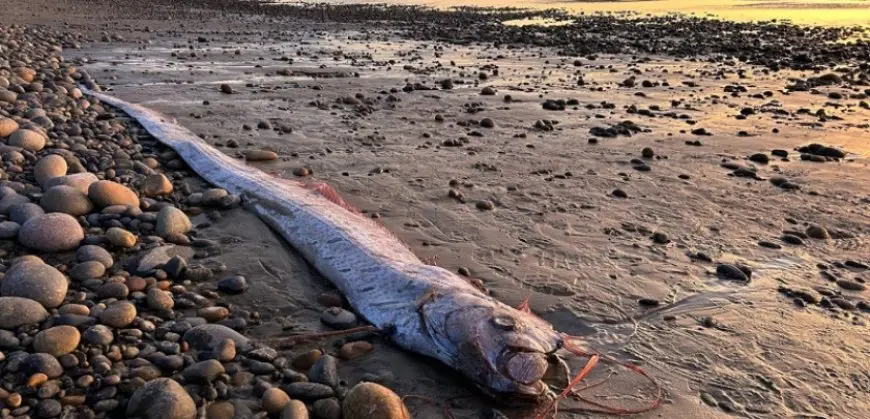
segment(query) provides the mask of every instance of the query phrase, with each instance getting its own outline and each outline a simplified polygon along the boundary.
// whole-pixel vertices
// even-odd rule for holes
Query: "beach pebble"
[[[28,219],[20,229],[18,238],[20,243],[28,248],[44,252],[58,252],[76,249],[84,238],[84,232],[77,220],[68,214],[58,213],[50,213]]]
[[[341,379],[338,374],[338,360],[329,354],[321,356],[308,371],[309,379],[313,382],[325,384],[333,388],[337,388]]]
[[[321,317],[321,321],[325,324],[336,329],[344,330],[357,326],[357,318],[352,312],[338,307],[332,307],[323,311]]]
[[[111,268],[114,264],[114,260],[111,254],[102,247],[94,245],[83,245],[76,252],[76,260],[81,263],[86,262],[99,262],[107,269]]]
[[[733,265],[727,264],[718,264],[716,269],[716,273],[719,278],[724,279],[745,282],[749,282],[749,276],[742,270],[738,267]]]
[[[309,419],[308,411],[306,405],[302,402],[298,400],[291,400],[282,410],[279,415],[279,419]]]
[[[270,161],[278,159],[278,154],[272,151],[266,150],[248,150],[243,153],[247,161]]]
[[[282,390],[278,388],[272,387],[265,391],[261,399],[262,409],[271,415],[275,415],[281,412],[290,401],[290,397]]]
[[[0,295],[7,297],[19,297],[28,298],[38,302],[47,308],[56,308],[62,303],[67,293],[68,286],[66,277],[55,268],[40,261],[27,261],[25,262],[17,263],[8,269],[0,285]]]
[[[102,325],[94,325],[85,330],[85,331],[82,335],[82,339],[89,344],[100,345],[108,345],[115,339],[112,331],[109,327]]]
[[[31,151],[41,151],[45,146],[47,141],[45,135],[36,131],[28,129],[19,129],[10,135],[8,141],[9,145],[22,148]]]
[[[364,341],[356,341],[344,344],[340,349],[340,355],[342,359],[349,360],[353,360],[361,357],[372,351],[373,347],[371,343]]]
[[[228,84],[224,84],[226,83],[219,85],[219,89],[222,93],[227,94],[232,94],[234,91],[232,87]]]
[[[221,321],[229,316],[229,311],[226,307],[214,306],[212,307],[206,307],[202,308],[197,311],[197,315],[202,318],[206,319],[209,323],[213,323]]]
[[[79,331],[75,327],[69,326],[57,326],[38,332],[33,341],[33,349],[37,352],[46,353],[58,357],[65,354],[70,353],[78,346],[81,338]]]
[[[235,407],[231,402],[227,401],[217,401],[206,406],[205,419],[232,419],[236,417]]]
[[[137,241],[136,235],[126,230],[119,227],[111,227],[105,232],[105,237],[108,242],[114,246],[122,248],[130,248],[136,245]]]
[[[376,383],[363,382],[356,385],[349,390],[342,403],[342,413],[344,419],[367,419],[371,418],[390,419],[405,419],[410,417],[410,414],[399,396],[389,389]]]
[[[149,308],[160,311],[171,310],[174,306],[175,303],[170,292],[162,290],[156,287],[152,287],[147,291],[146,301]]]
[[[183,370],[182,375],[186,382],[203,383],[210,382],[217,378],[218,375],[225,373],[225,369],[219,361],[212,359],[201,361],[193,364]]]
[[[806,235],[811,238],[818,240],[827,240],[831,239],[829,232],[824,227],[817,225],[810,225],[806,230]]]
[[[181,385],[169,378],[159,378],[148,382],[133,393],[126,408],[126,417],[138,417],[142,419],[194,419],[197,415],[196,404]]]
[[[23,325],[40,323],[47,318],[49,314],[43,305],[36,301],[27,298],[15,297],[0,297],[0,329],[13,330]]]
[[[201,350],[215,351],[220,343],[225,339],[230,339],[234,341],[237,349],[243,353],[248,352],[251,348],[251,344],[248,338],[228,327],[217,324],[202,324],[194,327],[184,332],[183,340],[189,344],[192,349]]]
[[[301,354],[297,356],[291,361],[291,365],[296,369],[300,371],[307,371],[324,355],[322,351],[314,349]]]
[[[142,194],[148,197],[152,197],[171,194],[173,191],[173,186],[170,180],[165,175],[157,173],[159,174],[148,175],[144,180],[141,187]]]
[[[329,386],[324,384],[308,382],[295,382],[283,386],[282,388],[292,399],[314,400],[334,396],[334,390]]]
[[[237,354],[235,343],[232,339],[224,339],[219,343],[215,349],[214,354],[217,360],[221,362],[228,362],[234,360]]]
[[[46,212],[39,205],[31,203],[23,203],[14,205],[9,208],[9,218],[13,221],[21,225],[31,218],[44,214]]]
[[[341,405],[337,398],[332,397],[330,398],[322,399],[315,401],[312,405],[312,412],[314,417],[320,419],[341,419],[342,411]]]
[[[245,277],[240,275],[234,275],[221,279],[218,283],[218,289],[223,292],[233,294],[237,294],[242,293],[246,291],[248,287],[247,281]]]
[[[41,185],[45,190],[46,183],[50,180],[57,177],[66,175],[68,168],[67,162],[62,156],[55,154],[50,154],[40,159],[33,168],[34,177],[39,185]]]
[[[125,301],[118,301],[108,306],[100,315],[100,322],[106,325],[117,328],[124,328],[132,324],[136,317],[137,313],[136,307],[132,303]]]
[[[7,188],[2,188],[7,190],[3,194],[2,198],[0,198],[0,214],[8,214],[11,208],[17,205],[22,204],[30,203],[30,199],[25,196],[19,194],[14,191]]]
[[[93,205],[86,195],[74,187],[63,185],[50,188],[46,191],[40,200],[40,206],[48,213],[57,212],[77,216],[88,214],[93,210]]]
[[[16,238],[21,227],[19,223],[12,221],[4,221],[0,223],[0,238],[5,240],[12,239]]]
[[[51,178],[44,183],[43,188],[47,190],[55,186],[64,185],[76,188],[83,193],[87,195],[91,185],[99,180],[93,173],[86,172],[56,177]]]
[[[156,222],[156,230],[157,234],[163,237],[172,234],[184,234],[188,232],[192,229],[192,224],[188,216],[182,211],[177,208],[170,206],[166,206],[159,211]]]
[[[24,360],[23,369],[28,374],[42,373],[51,378],[57,378],[63,374],[63,367],[55,357],[46,353],[35,353],[30,355]]]
[[[88,196],[95,205],[100,208],[115,205],[121,205],[130,206],[138,208],[140,204],[138,196],[132,190],[121,184],[115,182],[104,180],[92,183],[89,187],[88,192]]]
[[[19,124],[12,119],[4,117],[0,117],[0,138],[3,138],[7,137],[17,130],[19,129]]]

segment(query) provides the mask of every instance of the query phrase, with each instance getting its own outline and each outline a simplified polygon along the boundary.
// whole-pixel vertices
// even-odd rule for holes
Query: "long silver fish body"
[[[220,152],[172,119],[150,109],[101,93],[83,89],[89,95],[128,114],[155,138],[172,149],[199,175],[212,184],[242,196],[250,208],[344,294],[352,308],[374,326],[390,331],[389,339],[405,349],[437,359],[473,380],[478,386],[489,393],[534,398],[543,396],[547,387],[540,381],[547,369],[547,355],[556,351],[563,345],[562,336],[548,323],[530,313],[507,306],[477,289],[465,279],[445,269],[424,263],[399,239],[371,218],[349,210],[324,196],[323,190],[312,189],[296,182],[274,177]]]

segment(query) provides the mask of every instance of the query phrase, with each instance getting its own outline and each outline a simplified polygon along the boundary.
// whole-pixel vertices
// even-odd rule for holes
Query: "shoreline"
[[[494,47],[494,37],[530,38],[531,29],[491,29],[485,23],[441,39],[450,28],[396,26],[291,20],[279,15],[240,15],[227,11],[160,11],[175,20],[117,20],[118,10],[103,10],[105,26],[88,26],[97,16],[59,14],[54,18],[89,31],[63,54],[124,100],[144,103],[175,118],[229,155],[262,149],[277,153],[277,160],[253,164],[284,177],[314,179],[332,184],[352,203],[379,218],[424,258],[437,257],[438,265],[474,275],[499,299],[515,306],[530,294],[533,310],[565,332],[587,336],[591,345],[641,364],[668,389],[668,404],[645,417],[729,417],[729,412],[758,418],[810,413],[859,417],[870,408],[858,399],[869,360],[860,354],[866,323],[865,258],[861,250],[870,229],[866,212],[868,149],[860,148],[868,133],[864,69],[834,59],[843,50],[824,53],[817,63],[801,64],[772,55],[755,66],[722,58],[711,60],[676,59],[665,54],[623,54],[624,44],[592,44],[590,53],[568,55],[555,40],[536,45],[521,41]],[[253,215],[236,208],[213,220],[198,214],[192,224],[209,223],[200,237],[220,244],[218,253],[207,257],[248,278],[249,291],[226,297],[232,317],[259,310],[259,320],[243,330],[248,337],[267,339],[292,331],[321,331],[321,308],[314,302],[330,287]],[[350,384],[375,378],[401,395],[420,394],[444,400],[474,391],[440,366],[375,339],[373,351],[358,360],[338,362],[340,376]],[[458,418],[473,418],[496,407],[513,419],[523,412],[494,405],[482,397],[450,402]],[[280,351],[280,357],[292,362],[316,348],[336,355],[344,340],[315,343]],[[718,271],[720,265],[751,269],[751,281],[734,282]],[[796,149],[819,141],[847,154],[837,158]],[[597,394],[633,394],[636,382],[622,378]],[[257,384],[242,405],[256,416],[264,386]],[[437,407],[412,405],[416,417],[440,417]],[[836,378],[810,366],[812,358],[828,364]],[[823,226],[828,238],[817,239],[808,235],[813,226]],[[761,28],[766,25],[721,24],[727,28]],[[618,31],[630,31],[630,23],[615,23]],[[221,93],[221,84],[230,85],[233,94]],[[850,291],[829,277],[857,287]],[[847,63],[856,53],[842,53]],[[838,340],[822,338],[835,331]]]

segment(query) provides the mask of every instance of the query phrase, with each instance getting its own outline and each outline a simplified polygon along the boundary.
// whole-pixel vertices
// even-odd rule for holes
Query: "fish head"
[[[441,301],[441,305],[451,304],[453,308],[441,310],[442,317],[428,326],[438,328],[431,333],[442,352],[454,354],[451,358],[454,367],[473,380],[484,390],[495,395],[505,395],[528,399],[539,399],[547,393],[547,387],[542,380],[550,365],[547,357],[562,347],[562,336],[554,330],[550,324],[530,313],[520,311],[490,299],[477,296],[454,296]]]

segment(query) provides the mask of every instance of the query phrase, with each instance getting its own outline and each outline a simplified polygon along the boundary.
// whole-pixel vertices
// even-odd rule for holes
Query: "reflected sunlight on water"
[[[674,12],[699,16],[716,16],[732,20],[789,20],[795,23],[804,24],[836,26],[843,25],[859,25],[870,26],[870,0],[638,0],[634,1],[580,0],[535,0],[529,1],[503,0],[397,0],[387,3],[415,4],[439,7],[466,6],[471,5],[483,7],[502,7],[507,6],[533,8],[561,8],[573,13],[619,12],[631,12],[643,14],[662,14]],[[386,1],[366,0],[360,1],[340,0],[327,0],[326,3],[383,3]],[[323,2],[318,0],[309,3]]]

